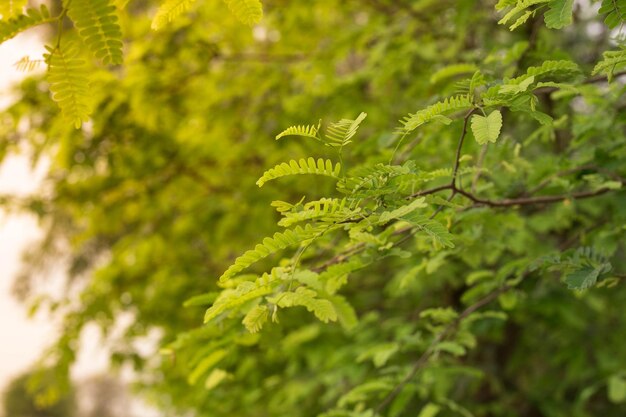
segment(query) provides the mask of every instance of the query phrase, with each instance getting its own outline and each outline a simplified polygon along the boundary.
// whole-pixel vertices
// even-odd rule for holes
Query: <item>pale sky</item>
[[[10,296],[10,289],[13,278],[19,270],[22,250],[39,236],[39,230],[34,217],[0,214],[0,390],[16,374],[28,368],[40,355],[45,341],[53,339],[54,329],[43,317],[37,317],[33,320],[27,320],[25,309]],[[5,107],[14,99],[8,89],[9,85],[19,80],[24,74],[17,71],[12,65],[27,53],[33,56],[41,55],[43,48],[35,34],[26,34],[0,45],[0,109]],[[24,155],[8,157],[0,167],[0,194],[17,193],[24,195],[35,192],[43,173],[41,169],[32,172],[28,157]]]
[[[20,268],[22,252],[30,243],[36,241],[40,234],[37,222],[33,216],[0,213],[0,392],[13,377],[29,368],[40,356],[45,348],[55,340],[56,334],[55,326],[46,315],[41,314],[31,319],[27,318],[25,306],[13,299],[10,293],[12,282]],[[27,75],[18,71],[13,65],[26,54],[33,59],[38,59],[43,55],[44,49],[39,36],[31,31],[0,45],[0,109],[4,108],[17,98],[11,94],[10,85]],[[26,195],[36,193],[46,172],[45,162],[33,168],[26,148],[20,154],[9,156],[0,166],[0,194],[11,194]],[[98,349],[98,338],[93,329],[89,329],[85,339],[91,343],[83,343],[83,351],[79,357],[78,364],[73,370],[73,375],[78,378],[106,370],[107,361],[105,353]],[[43,67],[36,71],[46,71]]]
[[[45,350],[57,337],[56,327],[49,318],[42,314],[32,318],[27,317],[25,306],[13,299],[10,292],[13,279],[20,268],[22,251],[31,243],[37,240],[41,233],[35,217],[24,215],[9,215],[0,211],[0,394],[12,378],[29,369]],[[27,75],[16,70],[14,64],[27,54],[33,59],[40,59],[44,51],[43,45],[37,33],[30,31],[0,45],[0,111],[17,98],[11,94],[9,86]],[[21,154],[9,156],[0,166],[0,194],[9,194],[29,195],[37,192],[46,172],[46,161],[35,167],[32,166],[27,150],[22,150]],[[108,356],[101,346],[98,332],[95,327],[88,326],[81,339],[81,349],[76,363],[72,369],[72,376],[76,380],[96,374],[108,372]],[[135,398],[130,404],[129,415],[140,417],[157,417],[160,413]],[[132,372],[124,372],[121,376],[123,380],[129,381],[132,377]],[[155,347],[147,340],[147,345],[151,350]],[[43,67],[36,71],[46,71]]]

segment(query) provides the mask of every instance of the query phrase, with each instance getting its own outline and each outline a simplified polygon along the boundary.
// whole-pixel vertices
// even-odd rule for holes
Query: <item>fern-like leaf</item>
[[[405,134],[410,133],[422,125],[431,121],[438,120],[447,124],[450,123],[450,119],[444,116],[446,114],[470,108],[474,105],[469,95],[457,95],[436,103],[424,109],[412,114],[410,114],[401,120],[402,127],[398,128],[398,133]]]
[[[247,302],[269,294],[272,292],[273,288],[262,280],[259,279],[254,282],[248,281],[241,282],[235,289],[229,289],[222,291],[222,292],[210,308],[206,310],[204,322],[207,323],[226,311],[242,305]]]
[[[452,248],[455,246],[452,240],[452,236],[442,224],[425,216],[415,213],[410,214],[402,217],[402,219],[410,223],[431,237],[431,238],[442,246]]]
[[[80,57],[80,48],[73,42],[57,48],[46,47],[49,53],[44,55],[46,61],[48,65],[48,70],[47,79],[50,84],[50,88],[53,100],[57,102],[63,114],[67,119],[71,120],[76,128],[80,127],[83,121],[87,121],[91,112],[88,73],[85,60]]]
[[[263,18],[263,12],[261,0],[224,0],[235,17],[243,23],[251,26],[252,25],[257,23]]]
[[[12,17],[21,14],[23,10],[27,3],[27,0],[3,0],[0,4],[0,15],[2,16],[2,20],[7,20]]]
[[[354,309],[350,303],[346,299],[346,298],[338,295],[334,296],[328,297],[328,299],[332,304],[337,315],[338,320],[344,329],[348,330],[352,330],[358,323],[358,318],[356,313]]]
[[[599,10],[599,14],[606,14],[605,23],[609,28],[613,29],[626,22],[626,0],[603,0],[601,6]]]
[[[312,138],[317,140],[321,140],[318,135],[320,124],[316,125],[298,125],[292,126],[286,129],[276,136],[276,140],[280,139],[287,136],[296,136]]]
[[[242,321],[247,330],[251,333],[256,333],[260,331],[267,320],[269,315],[269,311],[267,306],[263,305],[264,306],[256,306],[251,309],[246,315]]]
[[[532,16],[537,12],[534,10],[527,10],[520,16],[515,20],[515,22],[510,25],[509,30],[513,31],[527,22],[531,16]]]
[[[159,30],[182,14],[189,10],[196,0],[166,0],[159,8],[152,22],[151,26],[153,30]],[[260,0],[223,0],[227,5],[235,17],[244,24],[251,25],[259,22],[263,15],[262,4]]]
[[[0,43],[1,43],[12,38],[25,30],[41,24],[52,22],[54,20],[50,15],[48,8],[43,4],[39,9],[29,8],[25,14],[21,14],[7,19],[3,18],[0,22]]]
[[[351,140],[356,133],[361,123],[367,116],[367,114],[362,112],[355,120],[343,119],[338,122],[331,124],[328,128],[325,135],[326,143],[329,146],[342,148],[352,142]]]
[[[282,163],[267,171],[263,175],[256,183],[260,188],[268,181],[281,177],[293,175],[307,174],[311,174],[327,176],[337,178],[341,170],[341,166],[338,162],[334,167],[331,160],[318,159],[316,163],[315,159],[310,157],[306,160],[301,158],[299,161],[292,160],[288,163]]]
[[[560,29],[571,24],[572,22],[572,16],[574,0],[552,0],[548,6],[548,11],[544,14],[544,18],[547,28]]]
[[[326,270],[319,275],[319,280],[324,286],[325,292],[332,295],[336,293],[342,286],[346,284],[349,274],[363,268],[368,265],[369,262],[357,257],[358,258],[353,258],[348,261],[329,266]]]
[[[283,227],[290,227],[295,224],[306,221],[317,221],[327,223],[334,223],[342,221],[358,213],[360,209],[352,209],[348,207],[346,199],[333,199],[323,198],[323,199],[306,203],[304,206],[296,207],[292,210],[282,212],[284,217],[277,224]]]
[[[30,72],[36,69],[46,61],[39,59],[32,59],[28,56],[24,56],[18,61],[14,65],[18,71],[25,72]]]
[[[360,196],[359,191],[366,193],[375,189],[382,192],[385,192],[385,186],[394,178],[405,175],[408,175],[414,172],[414,164],[410,161],[403,165],[387,165],[380,163],[373,166],[367,166],[358,168],[350,172],[350,176],[347,177],[338,182],[337,187],[338,191],[347,194],[354,196]]]
[[[290,307],[301,306],[305,307],[308,311],[313,313],[319,320],[326,323],[337,320],[337,313],[333,304],[329,300],[317,298],[317,292],[311,289],[300,287],[292,292],[285,292],[273,297],[268,297],[268,301],[275,304],[279,307],[283,308]]]
[[[154,30],[159,30],[179,16],[187,11],[196,0],[166,0],[159,8],[155,16],[152,21],[151,28]]]
[[[303,228],[298,226],[294,229],[290,229],[283,232],[277,232],[271,237],[266,237],[261,244],[257,244],[254,249],[247,251],[235,260],[234,264],[229,267],[222,275],[219,279],[222,283],[262,259],[281,250],[298,245],[317,236],[321,233],[320,229],[307,225]]]
[[[379,220],[379,224],[385,224],[392,220],[400,218],[409,214],[420,208],[424,208],[428,206],[427,205],[424,198],[419,198],[414,200],[410,203],[406,205],[402,206],[391,211],[386,211],[381,214]]]
[[[601,73],[606,74],[609,81],[612,81],[613,77],[615,71],[626,67],[626,48],[621,50],[611,51],[607,51],[603,53],[603,60],[597,63],[592,73],[594,75]]]
[[[579,66],[575,62],[567,60],[549,60],[544,62],[539,66],[533,66],[528,68],[525,76],[528,77],[533,76],[537,79],[544,79],[548,78],[553,80],[556,79],[568,78],[574,75],[580,74],[581,71]]]
[[[431,75],[430,81],[432,84],[436,84],[443,80],[444,80],[458,76],[458,75],[471,74],[479,69],[473,64],[462,63],[460,64],[455,64],[446,66],[438,70]]]
[[[548,3],[553,0],[522,0],[512,4],[512,7],[508,11],[498,23],[504,25],[508,24],[512,19],[518,15],[523,12],[527,12],[527,8],[528,9],[533,6],[544,3]]]
[[[97,59],[99,59],[105,64],[121,64],[123,59],[122,52],[123,43],[121,30],[118,20],[117,11],[116,7],[111,0],[73,0],[69,5],[68,14],[73,21],[81,38]]]

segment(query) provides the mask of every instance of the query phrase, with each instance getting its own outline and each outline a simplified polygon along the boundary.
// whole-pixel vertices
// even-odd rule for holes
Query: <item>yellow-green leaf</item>
[[[495,110],[486,117],[479,115],[472,116],[471,123],[471,128],[477,142],[482,145],[488,143],[488,142],[495,143],[499,137],[502,126],[502,116],[499,110]]]

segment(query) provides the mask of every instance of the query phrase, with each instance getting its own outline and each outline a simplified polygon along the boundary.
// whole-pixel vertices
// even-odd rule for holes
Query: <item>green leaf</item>
[[[606,51],[603,54],[603,59],[597,63],[592,72],[592,75],[603,73],[607,75],[609,83],[611,82],[616,71],[626,67],[626,48],[620,49],[622,50]]]
[[[224,349],[219,349],[212,352],[199,363],[190,374],[188,378],[189,385],[194,385],[198,381],[200,377],[224,358],[228,353],[228,351]]]
[[[471,74],[478,70],[477,66],[473,64],[462,63],[460,64],[455,64],[446,66],[438,70],[431,75],[430,81],[432,84],[436,84],[443,80],[465,74]]]
[[[235,260],[234,264],[229,267],[222,275],[219,280],[223,282],[262,259],[285,248],[299,245],[303,242],[313,238],[319,234],[320,230],[313,227],[307,224],[304,228],[297,226],[296,228],[287,230],[283,232],[277,232],[271,237],[266,237],[261,244],[257,244],[254,249],[249,250]]]
[[[589,266],[587,266],[582,268],[568,274],[565,278],[565,282],[569,289],[579,290],[583,290],[592,287],[596,282],[601,270],[600,268],[596,268]]]
[[[320,140],[318,133],[320,126],[319,123],[317,126],[313,125],[298,125],[292,126],[286,129],[280,133],[276,136],[276,140],[280,139],[287,136],[298,136],[312,138],[318,140]]]
[[[406,134],[410,133],[422,125],[429,122],[437,120],[440,121],[445,121],[449,120],[447,117],[442,119],[440,116],[454,112],[470,108],[474,105],[469,95],[458,95],[447,98],[413,114],[410,114],[401,120],[402,127],[398,128],[398,133],[402,134]]]
[[[502,126],[502,116],[499,110],[495,110],[486,117],[479,115],[473,115],[471,121],[471,128],[477,142],[482,145],[488,143],[488,142],[495,143],[499,137]]]
[[[420,208],[424,208],[428,206],[425,202],[425,198],[418,198],[413,201],[409,204],[400,207],[394,210],[390,211],[386,211],[381,214],[379,220],[379,224],[385,224],[392,220],[400,218],[409,214]]]
[[[452,241],[453,236],[449,232],[442,224],[435,220],[416,213],[412,213],[402,217],[402,219],[410,223],[416,227],[421,231],[424,232],[432,238],[436,242],[442,246],[452,248],[456,247]]]
[[[369,348],[357,357],[357,362],[362,362],[366,360],[371,359],[375,367],[379,368],[383,366],[387,363],[390,358],[398,352],[400,347],[398,343],[383,343]]]
[[[521,0],[514,3],[512,2],[507,2],[507,6],[514,5],[503,17],[498,23],[505,25],[511,21],[514,17],[523,12],[526,12],[528,8],[540,4],[548,2],[552,0]],[[515,27],[519,26],[514,23]]]
[[[572,16],[574,0],[552,0],[548,6],[548,11],[544,14],[544,18],[547,28],[560,29],[571,24],[572,22]]]
[[[602,15],[606,14],[605,23],[610,29],[614,29],[626,21],[626,0],[603,0],[600,8],[598,13]]]
[[[210,308],[206,310],[204,318],[204,323],[207,323],[226,311],[242,305],[247,302],[269,294],[273,291],[270,286],[264,285],[258,282],[252,283],[254,282],[243,281],[236,289],[223,292],[220,296]]]
[[[255,306],[247,313],[242,322],[246,328],[250,333],[256,333],[261,330],[261,329],[267,320],[269,316],[269,311],[267,306],[263,305],[264,306]]]
[[[87,121],[91,112],[91,105],[88,72],[86,61],[80,57],[80,48],[74,43],[68,43],[57,48],[47,47],[49,53],[44,55],[48,66],[47,80],[50,84],[50,90],[52,94],[52,98],[59,106],[65,118],[69,120],[76,128],[80,128],[83,122]]]
[[[423,407],[418,416],[419,417],[434,417],[438,414],[441,409],[441,407],[433,403],[428,403],[427,405]]]
[[[292,160],[288,163],[284,162],[267,171],[257,180],[256,184],[261,187],[267,182],[281,177],[295,175],[310,174],[327,176],[337,178],[341,170],[341,166],[339,162],[333,166],[333,162],[327,159],[327,160],[319,158],[316,163],[315,159],[311,157],[307,159],[301,159],[298,161]]]
[[[14,14],[6,14],[0,22],[0,43],[10,39],[22,32],[28,29],[41,24],[53,21],[51,17],[48,9],[45,5],[41,5],[39,9],[31,8],[27,9],[26,13],[13,15]],[[14,11],[18,9],[10,9]],[[3,7],[10,7],[8,5]]]
[[[261,0],[224,0],[224,1],[238,20],[247,25],[251,26],[259,22],[263,16],[263,10]]]
[[[345,330],[352,330],[358,323],[358,318],[356,313],[354,309],[350,303],[345,299],[347,298],[337,295],[333,296],[329,296],[328,299],[333,305],[335,311],[339,322]]]
[[[293,292],[285,292],[273,297],[268,297],[268,301],[275,304],[279,307],[284,308],[288,307],[301,306],[305,307],[308,311],[313,313],[319,320],[326,323],[337,320],[337,313],[333,305],[329,300],[316,298],[318,292],[304,287],[299,287]]]
[[[439,342],[435,347],[435,351],[441,351],[449,353],[455,356],[461,356],[465,355],[466,351],[465,347],[458,343],[450,341]]]
[[[219,292],[209,292],[211,293],[202,294],[191,298],[185,301],[183,305],[185,307],[200,306],[212,304],[216,300],[219,295]]]
[[[232,376],[228,372],[219,368],[213,369],[205,381],[205,389],[208,391],[212,390],[229,377]]]
[[[121,64],[123,60],[122,49],[123,45],[121,28],[118,22],[117,9],[111,0],[73,0],[69,5],[68,14],[74,23],[81,38],[96,58],[101,60],[105,64]]]
[[[394,384],[390,381],[382,378],[374,381],[369,381],[357,386],[341,397],[338,402],[339,407],[344,407],[347,405],[364,401],[371,398],[373,393],[387,392],[394,388]]]
[[[626,378],[622,375],[615,375],[609,378],[607,387],[608,397],[610,401],[617,404],[626,402]]]
[[[166,0],[159,8],[154,18],[153,18],[151,26],[153,30],[159,30],[179,16],[187,11],[196,0]]]
[[[325,135],[326,143],[329,146],[341,148],[351,143],[351,140],[354,136],[363,120],[368,116],[363,111],[355,120],[347,119],[343,119],[338,122],[331,124],[328,128]]]

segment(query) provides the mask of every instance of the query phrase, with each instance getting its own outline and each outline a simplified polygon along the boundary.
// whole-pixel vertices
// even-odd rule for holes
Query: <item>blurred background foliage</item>
[[[397,119],[457,91],[456,78],[439,80],[432,75],[447,65],[469,62],[498,77],[511,77],[547,59],[571,59],[588,75],[612,42],[612,35],[590,4],[576,1],[574,24],[561,31],[546,28],[539,14],[513,33],[502,26],[490,0],[374,0],[264,1],[264,19],[252,28],[241,25],[219,1],[201,1],[159,32],[149,28],[156,1],[132,0],[120,14],[125,46],[123,65],[106,68],[91,63],[93,117],[78,131],[65,121],[46,94],[46,79],[32,76],[18,87],[20,99],[0,116],[1,156],[24,150],[51,165],[39,195],[26,198],[2,196],[4,209],[26,211],[37,216],[46,235],[26,253],[23,273],[15,279],[14,292],[34,310],[45,310],[62,321],[62,335],[42,362],[55,368],[57,382],[67,379],[82,330],[89,324],[99,325],[113,367],[131,366],[136,372],[136,387],[168,415],[225,416],[314,416],[329,409],[358,382],[373,379],[385,385],[385,373],[411,365],[431,324],[418,318],[422,309],[439,306],[461,308],[470,285],[520,260],[533,259],[560,247],[593,246],[610,254],[615,270],[625,272],[624,229],[626,200],[622,192],[590,202],[566,202],[538,210],[527,208],[511,211],[472,210],[461,215],[462,242],[455,249],[407,259],[388,258],[353,276],[343,293],[355,307],[361,322],[352,331],[316,322],[307,312],[291,311],[259,334],[250,335],[237,321],[201,327],[202,308],[182,306],[193,295],[219,290],[215,282],[236,256],[276,230],[277,216],[268,203],[277,199],[293,202],[327,195],[332,184],[302,177],[259,189],[254,183],[267,167],[306,155],[325,157],[331,154],[311,141],[274,141],[274,136],[289,125],[354,118],[362,111],[369,113],[346,163],[386,162],[393,156]],[[410,384],[385,415],[451,416],[624,416],[626,353],[623,285],[575,294],[559,282],[558,274],[546,272],[499,301],[509,319],[483,321],[473,333],[478,347],[462,357],[437,360]],[[512,196],[581,161],[625,174],[623,82],[589,84],[585,102],[542,95],[538,105],[556,121],[546,127],[518,114],[505,113],[504,140],[487,155],[485,164],[505,173],[490,175],[495,187]],[[460,127],[458,121],[449,128],[428,125],[394,156],[398,161],[412,159],[425,169],[450,167]],[[66,278],[62,292],[41,292],[53,268],[63,268]],[[378,387],[351,402],[381,401]],[[565,177],[548,189],[567,190],[571,185]],[[480,147],[473,144],[466,151],[479,159]],[[519,156],[519,147],[533,144],[532,152]],[[209,372],[219,362],[221,372]]]

